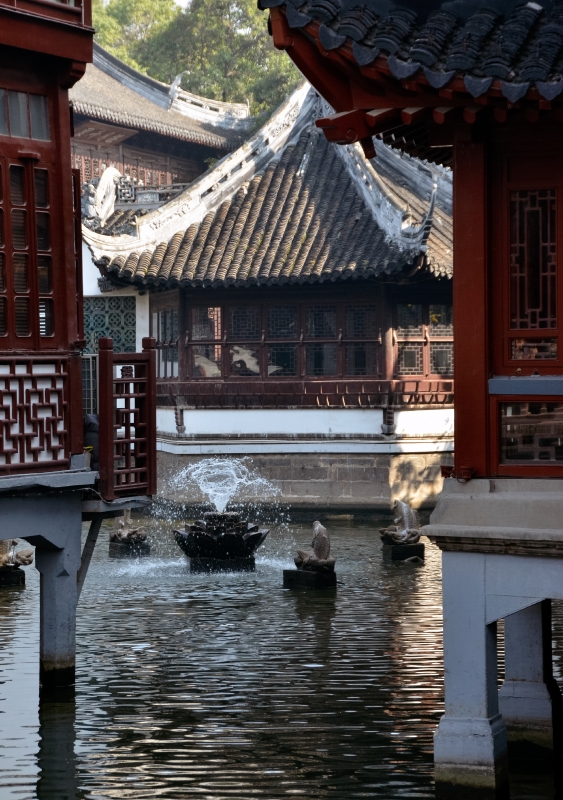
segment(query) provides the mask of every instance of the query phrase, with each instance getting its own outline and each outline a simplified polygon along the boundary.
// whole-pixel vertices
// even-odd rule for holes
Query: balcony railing
[[[122,497],[152,495],[156,493],[156,359],[155,339],[143,338],[143,353],[114,353],[112,338],[99,338],[99,419],[100,493],[106,501]]]

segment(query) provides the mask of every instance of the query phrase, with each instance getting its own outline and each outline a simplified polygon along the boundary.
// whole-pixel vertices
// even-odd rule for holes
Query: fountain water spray
[[[280,490],[268,480],[262,477],[246,463],[247,459],[208,458],[186,467],[179,471],[170,482],[170,486],[177,489],[184,488],[190,484],[195,484],[214,506],[218,513],[224,513],[229,503],[235,499],[242,500],[240,494],[250,495],[253,502],[265,495],[269,497],[280,495]]]

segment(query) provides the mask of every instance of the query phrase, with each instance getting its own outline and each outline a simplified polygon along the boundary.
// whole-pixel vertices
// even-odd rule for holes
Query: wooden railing
[[[143,353],[114,353],[112,338],[99,338],[99,419],[100,493],[105,500],[113,500],[119,497],[151,495],[156,494],[156,359],[155,339],[143,338]]]
[[[400,380],[342,379],[324,379],[296,381],[205,380],[190,381],[158,379],[158,405],[185,408],[325,408],[400,408],[416,406],[452,406],[454,399],[454,379],[420,379],[415,377]]]

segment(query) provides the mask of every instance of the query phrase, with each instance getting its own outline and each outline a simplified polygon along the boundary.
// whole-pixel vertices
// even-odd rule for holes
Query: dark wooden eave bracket
[[[377,133],[391,120],[399,117],[401,109],[385,108],[372,110],[358,109],[342,112],[316,120],[316,126],[322,129],[327,140],[340,145],[345,145],[357,142],[361,144],[367,159],[377,157],[372,137]]]

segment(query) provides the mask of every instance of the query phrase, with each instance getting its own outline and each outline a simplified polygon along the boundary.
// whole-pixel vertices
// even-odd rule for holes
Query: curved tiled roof
[[[156,133],[177,139],[229,151],[234,149],[242,143],[243,139],[229,130],[195,120],[179,112],[165,109],[116,80],[93,64],[88,64],[84,77],[69,91],[75,112],[91,118],[144,131]]]
[[[380,58],[379,65],[399,80],[414,77],[439,90],[448,85],[476,97],[493,89],[513,104],[535,88],[543,98],[552,101],[563,92],[563,0],[553,0],[546,10],[539,2],[504,3],[509,12],[503,15],[496,9],[503,4],[483,2],[483,7],[464,1],[448,3],[421,20],[414,10],[399,5],[384,13],[378,11],[385,5],[375,0],[274,0],[258,0],[262,10],[283,6],[290,29],[304,28],[319,41],[325,51],[338,50],[345,58],[364,68]],[[448,7],[453,10],[478,9],[467,16],[449,12]]]
[[[451,243],[451,215],[443,204],[435,208],[426,246],[422,248],[419,243],[409,248],[388,237],[375,219],[337,146],[327,142],[317,129],[310,127],[261,173],[257,175],[202,220],[175,234],[169,241],[158,244],[153,251],[133,252],[97,262],[113,280],[141,285],[158,284],[169,286],[216,286],[318,282],[395,273],[412,264],[425,248],[428,267],[437,275],[451,276],[452,266]],[[430,196],[418,193],[382,163],[379,179],[386,189],[406,205],[415,219],[423,219],[429,208]]]

